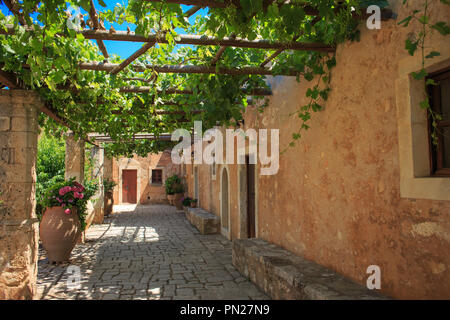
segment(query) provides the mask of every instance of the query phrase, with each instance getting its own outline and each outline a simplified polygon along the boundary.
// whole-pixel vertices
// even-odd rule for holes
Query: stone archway
[[[229,180],[228,169],[225,167],[223,167],[220,175],[221,179],[220,184],[220,205],[221,227],[221,231],[223,235],[230,239],[231,239],[231,235],[230,228],[231,230],[230,221],[230,199],[229,184]]]

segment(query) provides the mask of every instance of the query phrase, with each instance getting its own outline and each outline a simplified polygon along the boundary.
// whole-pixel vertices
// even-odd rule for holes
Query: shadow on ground
[[[70,265],[49,265],[44,252],[40,250],[40,259],[38,263],[38,291],[40,299],[216,299],[265,299],[269,298],[236,270],[231,264],[231,242],[220,235],[200,235],[196,229],[189,224],[183,212],[176,211],[175,207],[165,205],[115,206],[115,213],[105,220],[104,224],[92,226],[87,232],[87,243],[78,245],[74,250]],[[76,267],[80,270],[78,283],[77,278]],[[70,287],[79,283],[80,287]]]

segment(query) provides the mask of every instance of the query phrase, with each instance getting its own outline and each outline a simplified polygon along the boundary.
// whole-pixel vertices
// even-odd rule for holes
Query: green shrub
[[[44,209],[42,205],[43,196],[46,190],[52,186],[59,183],[64,182],[65,168],[65,143],[64,139],[51,136],[43,132],[38,142],[36,169],[37,180],[36,181],[36,196],[37,202],[36,209],[36,213],[39,219],[41,218]]]
[[[112,192],[112,191],[117,184],[114,181],[107,178],[103,180],[104,193]]]
[[[175,194],[176,193],[183,193],[184,191],[184,187],[181,180],[177,175],[174,175],[166,179],[165,184],[165,186],[166,194],[171,195]]]
[[[182,200],[182,205],[185,206],[190,206],[192,199],[193,198],[187,197]]]

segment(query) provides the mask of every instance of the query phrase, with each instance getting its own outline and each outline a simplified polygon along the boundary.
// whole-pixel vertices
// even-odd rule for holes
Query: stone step
[[[233,264],[242,274],[248,278],[274,299],[317,300],[383,300],[388,298],[353,281],[325,267],[296,255],[276,245],[261,239],[238,239],[233,241],[232,250],[232,258]]]
[[[200,208],[191,208],[185,207],[184,210],[185,211],[187,220],[199,230],[200,234],[216,234],[220,232],[220,218],[217,216]]]

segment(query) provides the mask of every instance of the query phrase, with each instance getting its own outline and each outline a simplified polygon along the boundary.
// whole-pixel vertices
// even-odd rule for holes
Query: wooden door
[[[122,202],[125,203],[130,203],[134,204],[137,203],[137,170],[122,170]]]
[[[249,163],[249,158],[247,155],[246,159],[247,185],[247,232],[248,238],[256,238],[256,221],[255,223],[256,217],[255,212],[256,208],[255,201],[255,165]]]

